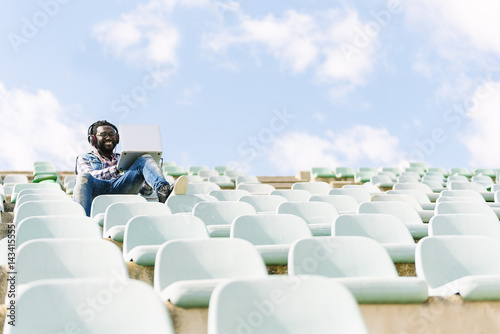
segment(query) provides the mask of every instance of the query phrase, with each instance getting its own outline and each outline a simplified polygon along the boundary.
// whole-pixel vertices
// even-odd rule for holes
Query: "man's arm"
[[[113,179],[120,177],[120,173],[119,173],[116,165],[98,170],[94,169],[88,158],[83,155],[77,158],[77,170],[78,174],[85,173],[90,173],[94,177],[100,179],[108,180]]]

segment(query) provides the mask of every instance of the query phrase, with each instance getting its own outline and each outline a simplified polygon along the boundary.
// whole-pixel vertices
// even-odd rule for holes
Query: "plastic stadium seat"
[[[40,188],[30,189],[24,189],[20,191],[17,195],[18,199],[19,198],[25,195],[40,194],[62,194],[66,193],[61,189],[56,187],[54,188],[44,188],[38,189]]]
[[[238,201],[240,197],[248,195],[251,193],[245,190],[227,189],[225,190],[215,190],[210,192],[209,195],[215,197],[217,200],[222,201]]]
[[[215,166],[214,165],[213,170],[217,171],[219,175],[224,175],[224,172],[227,170],[232,170],[232,167],[228,166]]]
[[[43,201],[33,201],[24,203],[18,207],[14,216],[13,223],[17,225],[21,221],[26,218],[33,216],[60,215],[69,215],[86,216],[85,212],[82,206],[76,202],[64,200],[45,200]]]
[[[104,222],[104,217],[106,210],[111,204],[123,202],[147,203],[145,198],[138,195],[113,194],[111,195],[100,195],[94,198],[91,205],[91,212],[90,217],[95,221],[102,227]]]
[[[439,193],[434,193],[431,187],[424,183],[397,183],[393,186],[393,190],[418,190],[423,192],[427,194],[427,195],[431,201],[435,200],[439,197]]]
[[[342,186],[342,189],[362,189],[366,190],[372,194],[380,193],[382,192],[379,187],[378,187],[368,182],[361,185],[349,184]]]
[[[397,183],[419,183],[420,181],[420,176],[419,178],[418,174],[415,174],[411,173],[413,174],[400,174],[397,179]]]
[[[437,203],[435,211],[436,215],[445,214],[453,214],[468,213],[483,214],[488,215],[498,220],[497,215],[491,206],[485,203],[473,201],[467,200],[469,201],[459,201],[443,202]]]
[[[324,278],[303,276],[297,283],[297,278],[281,277],[271,277],[259,279],[231,280],[222,284],[215,289],[211,298],[208,313],[208,334],[231,333],[253,333],[255,328],[257,333],[286,333],[290,334],[315,333],[337,333],[341,334],[360,333],[368,333],[362,315],[356,302],[350,292],[341,285]],[[290,288],[296,284],[296,288]]]
[[[67,280],[63,279],[37,282],[28,284],[25,291],[19,295],[16,306],[21,315],[15,326],[8,325],[6,320],[3,332],[5,334],[38,333],[78,333],[82,332],[98,334],[117,333],[125,334],[150,333],[175,334],[169,313],[152,288],[145,283],[135,280],[115,278],[111,279],[102,279],[84,278]]]
[[[357,214],[353,215],[342,215],[337,217],[332,227],[331,236],[359,236],[368,237],[377,241],[386,249],[394,263],[414,263],[415,259],[415,251],[416,245],[413,238],[405,224],[397,216],[386,214]]]
[[[305,190],[297,190],[285,189],[281,189],[279,190],[275,190],[270,193],[270,195],[276,195],[284,197],[287,201],[308,201],[311,196],[312,196],[311,193]]]
[[[233,181],[227,176],[211,176],[210,178],[209,176],[208,182],[211,182],[216,184],[221,188],[234,188],[235,185]]]
[[[108,241],[96,239],[59,238],[57,239],[37,239],[28,241],[22,244],[17,250],[16,269],[18,273],[18,277],[17,284],[23,285],[32,281],[59,278],[80,278],[84,277],[93,278],[112,278],[117,277],[124,278],[128,278],[128,272],[119,247]]]
[[[211,169],[207,166],[190,166],[188,169],[188,174],[193,176],[198,175],[199,171],[202,170],[209,170]]]
[[[167,242],[160,247],[155,261],[154,282],[154,288],[163,301],[169,301],[180,307],[207,307],[213,290],[217,285],[231,278],[255,278],[267,276],[267,269],[260,255],[253,245],[245,240],[226,238],[211,238],[209,239],[173,240]]]
[[[22,183],[14,185],[11,196],[11,201],[14,205],[15,204],[17,197],[18,193],[23,190],[26,189],[57,189],[61,190],[61,186],[59,184],[55,183],[40,183],[36,184],[32,183]]]
[[[398,201],[405,202],[409,204],[416,209],[419,215],[423,222],[428,222],[433,215],[434,217],[434,210],[424,210],[421,204],[417,200],[416,198],[410,195],[404,194],[399,194],[389,193],[385,192],[387,193],[373,195],[371,200],[372,202],[383,201],[393,201],[391,202]]]
[[[13,184],[28,183],[28,179],[26,175],[14,174],[7,174],[4,179],[3,182],[3,184],[7,184],[9,183]]]
[[[321,178],[335,178],[336,176],[335,174],[330,168],[326,167],[315,167],[311,168],[311,177],[312,179]]]
[[[410,168],[420,168],[424,170],[425,171],[429,170],[428,169],[427,164],[424,162],[410,162]]]
[[[350,167],[338,167],[336,168],[335,169],[335,173],[337,178],[354,178],[355,174],[355,172],[354,168]]]
[[[201,170],[198,172],[198,176],[200,176],[203,180],[207,181],[210,176],[219,176],[220,174],[215,170]]]
[[[35,162],[33,165],[33,183],[39,183],[43,181],[49,181],[56,182],[58,179],[57,171],[53,163],[51,162]]]
[[[381,201],[377,202],[361,203],[358,208],[358,213],[378,214],[382,213],[387,214],[391,214],[399,217],[403,221],[410,231],[413,238],[421,238],[428,235],[428,228],[427,224],[424,224],[417,210],[408,203],[399,201]]]
[[[396,167],[382,167],[382,172],[391,172],[395,174],[396,176],[396,177],[400,175],[401,171],[400,172],[400,168]]]
[[[170,208],[162,203],[156,202],[152,203],[148,202],[119,202],[111,204],[106,210],[103,227],[103,237],[112,239],[116,241],[122,242],[124,237],[125,227],[129,220],[136,216],[143,215],[166,215],[171,214]]]
[[[165,166],[165,164],[162,168],[163,174],[168,175],[170,175],[174,177],[178,177],[184,175],[188,175],[188,172],[181,166]]]
[[[436,172],[440,173],[445,177],[447,177],[449,174],[447,170],[445,168],[441,167],[429,167],[428,173],[429,172]]]
[[[397,174],[393,172],[389,171],[384,171],[380,172],[376,175],[384,175],[389,176],[389,177],[392,182],[396,182],[397,178]]]
[[[416,199],[417,201],[420,205],[423,210],[434,210],[435,208],[435,203],[431,203],[431,202],[428,196],[423,191],[417,190],[389,190],[385,193],[391,195],[391,194],[400,195],[408,195]]]
[[[450,168],[450,176],[455,174],[464,176],[469,177],[471,177],[473,174],[466,168],[459,167],[457,168]]]
[[[203,178],[198,175],[187,175],[186,177],[188,181],[188,183],[200,183],[205,182]]]
[[[244,174],[244,172],[240,170],[236,170],[228,169],[230,170],[225,170],[222,176],[228,177],[230,181],[234,182],[235,180],[236,182],[237,177],[245,175]]]
[[[451,181],[449,181],[446,187],[450,190],[472,190],[480,192],[486,192],[487,190],[485,186],[481,184],[472,182]]]
[[[395,182],[387,175],[373,175],[372,177],[371,175],[370,182],[373,184],[378,187],[391,188],[394,186]]]
[[[313,195],[327,195],[332,188],[328,183],[324,182],[300,182],[298,183],[294,183],[291,188],[293,190],[304,190],[308,191]]]
[[[123,247],[123,257],[125,261],[133,261],[138,264],[144,266],[154,266],[156,255],[161,245],[169,240],[189,238],[209,238],[207,230],[203,222],[197,217],[185,215],[158,215],[156,216],[137,216],[129,220],[125,228]]]
[[[257,176],[251,175],[240,175],[242,176],[238,176],[235,181],[236,183],[236,185],[239,185],[241,183],[262,183],[258,180]]]
[[[426,168],[418,167],[414,166],[410,166],[410,167],[405,168],[405,172],[411,172],[415,173],[419,175],[419,177],[423,176],[427,170]]]
[[[66,193],[69,194],[73,194],[73,192],[76,182],[76,175],[69,175],[64,178],[64,188]]]
[[[353,197],[357,200],[358,203],[369,202],[372,195],[371,194],[367,189],[364,189],[360,187],[356,188],[335,188],[330,190],[328,194],[329,195],[347,195]]]
[[[256,211],[254,207],[248,203],[243,202],[224,201],[220,202],[202,202],[195,205],[193,209],[193,215],[201,219],[208,232],[211,237],[229,237],[230,235],[231,224],[235,218],[241,215],[256,214]]]
[[[358,183],[362,183],[369,182],[372,176],[376,175],[376,172],[368,171],[358,171],[360,172],[355,172],[354,178],[354,182]]]
[[[297,240],[303,238],[312,237],[311,231],[304,220],[296,215],[286,214],[263,214],[259,215],[246,215],[237,217],[232,224],[230,238],[239,238],[244,239],[254,244],[263,258],[266,265],[286,265],[288,258],[288,252],[291,244]]]
[[[368,171],[372,172],[376,174],[379,173],[379,169],[375,167],[361,167],[357,170],[362,171]]]
[[[198,203],[208,201],[218,201],[218,199],[210,195],[202,194],[195,195],[179,195],[169,196],[167,199],[166,204],[171,210],[172,214],[181,213],[192,213],[194,206]]]
[[[486,187],[486,188],[490,188],[491,186],[495,184],[495,183],[491,177],[486,175],[475,175],[471,177],[471,182],[480,184]]]
[[[316,201],[312,202],[306,201],[308,202],[285,202],[279,205],[276,211],[279,214],[292,214],[300,217],[307,223],[313,236],[331,236],[331,227],[336,217],[339,216],[339,212],[331,205],[327,203]]]
[[[216,190],[221,190],[220,186],[215,183],[211,182],[203,182],[201,183],[197,183],[189,184],[188,187],[186,194],[190,195],[199,194],[203,194],[208,195],[211,191]]]
[[[274,213],[280,204],[288,200],[282,196],[276,195],[246,195],[248,196],[243,196],[237,201],[248,203],[254,207],[257,213]]]
[[[272,191],[276,190],[272,185],[259,183],[259,184],[244,183],[240,183],[236,188],[238,190],[245,190],[249,192],[254,195],[269,195]]]
[[[443,214],[434,216],[429,223],[429,236],[452,235],[479,235],[488,236],[500,239],[500,226],[498,220],[490,215],[476,214]]]
[[[330,204],[336,208],[340,214],[344,214],[355,213],[359,204],[357,200],[353,197],[348,195],[315,195],[310,198],[309,201],[316,201],[325,202]]]
[[[98,239],[102,238],[100,227],[90,218],[85,216],[53,216],[36,216],[26,218],[20,221],[16,229],[16,247],[20,247],[24,242],[35,239],[50,238],[81,238]]]
[[[341,283],[349,289],[359,303],[420,303],[426,301],[428,297],[427,285],[424,280],[414,277],[399,277],[394,264],[387,252],[377,241],[364,237],[348,236],[350,237],[319,237],[299,240],[292,245],[289,255],[288,268],[289,275],[319,275],[334,278],[333,280]]]
[[[429,287],[429,294],[433,296],[446,296],[458,293],[466,300],[472,301],[495,300],[500,300],[500,244],[497,239],[483,236],[435,236],[422,239],[417,245],[416,254],[416,275],[426,280]]]
[[[22,196],[18,196],[14,209],[14,213],[15,212],[17,208],[21,205],[26,202],[32,201],[53,200],[72,201],[72,197],[69,196],[62,191],[58,191],[56,192],[40,193],[30,194],[26,194]]]
[[[473,170],[474,176],[481,175],[487,176],[491,178],[496,177],[496,171],[490,168],[476,168],[474,169]]]

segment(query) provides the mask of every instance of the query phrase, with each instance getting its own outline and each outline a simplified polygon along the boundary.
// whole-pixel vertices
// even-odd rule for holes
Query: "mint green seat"
[[[424,238],[417,244],[416,255],[416,275],[426,280],[429,287],[429,296],[448,296],[458,293],[467,301],[500,300],[500,245],[498,239],[484,236],[437,236]]]
[[[390,202],[399,201],[404,202],[409,204],[416,210],[422,221],[422,222],[427,223],[434,214],[435,213],[433,209],[424,210],[422,206],[417,199],[413,196],[407,194],[391,193],[386,192],[386,193],[379,194],[373,195],[371,200],[372,202],[383,201],[392,201]]]
[[[214,190],[209,193],[209,195],[215,197],[217,200],[222,201],[238,201],[240,197],[248,195],[251,193],[245,190],[229,189],[225,189],[223,190]]]
[[[16,210],[14,217],[13,222],[16,226],[21,221],[26,218],[34,216],[60,215],[79,216],[86,216],[85,211],[81,205],[73,201],[61,200],[45,200],[41,201],[34,201],[26,202],[19,206]]]
[[[434,192],[430,186],[424,183],[397,183],[393,185],[393,190],[416,190],[424,192],[429,198],[431,202],[435,201],[439,196],[440,194],[438,193],[434,193]]]
[[[126,262],[131,261],[143,266],[151,266],[155,265],[155,260],[158,250],[162,244],[170,240],[189,238],[209,238],[205,224],[198,218],[193,216],[183,215],[157,215],[155,216],[137,216],[130,219],[125,228],[123,243],[123,257]]]
[[[434,210],[435,208],[435,203],[432,203],[426,193],[422,191],[418,190],[413,190],[410,189],[406,190],[388,190],[385,194],[392,195],[408,195],[414,198],[419,204],[423,210]]]
[[[391,188],[394,186],[395,182],[387,175],[372,175],[370,178],[370,182],[374,185],[378,187]]]
[[[69,196],[62,191],[59,191],[55,192],[48,192],[46,193],[42,192],[29,194],[25,194],[21,196],[18,196],[14,209],[14,213],[15,212],[17,208],[21,205],[26,202],[32,201],[53,200],[73,201],[72,197]]]
[[[420,177],[417,173],[411,172],[404,172],[397,177],[397,183],[411,183],[418,184],[420,181]]]
[[[382,172],[391,172],[395,174],[396,176],[396,177],[400,175],[401,171],[400,168],[396,167],[382,167]]]
[[[272,191],[276,190],[274,186],[268,184],[258,183],[241,183],[235,188],[238,190],[244,190],[249,192],[254,195],[269,195]]]
[[[480,192],[486,192],[487,190],[485,186],[481,184],[472,182],[454,181],[449,181],[447,185],[447,189],[452,190],[472,190]]]
[[[410,162],[410,168],[420,168],[424,170],[424,171],[428,171],[428,168],[426,163],[424,162],[412,161],[414,162]]]
[[[382,192],[379,187],[376,186],[368,182],[367,183],[361,184],[349,184],[342,186],[342,189],[362,189],[366,190],[372,194],[382,193],[380,192]]]
[[[303,201],[301,202],[285,202],[280,204],[275,213],[282,214],[290,214],[295,215],[303,219],[307,224],[313,236],[331,236],[331,228],[335,218],[339,216],[337,209],[328,203],[316,201],[311,202],[309,201]]]
[[[385,214],[391,214],[400,218],[408,228],[413,238],[421,238],[428,235],[428,225],[424,224],[416,208],[414,208],[411,204],[400,201],[378,201],[376,202],[360,203],[357,213],[378,214],[382,213]]]
[[[26,175],[18,174],[7,174],[4,179],[3,182],[4,185],[9,184],[29,183],[27,176]]]
[[[329,193],[329,192],[332,188],[328,183],[324,182],[297,182],[299,183],[294,183],[291,188],[293,190],[304,190],[308,191],[313,195],[325,195]]]
[[[208,195],[211,191],[216,190],[220,190],[221,188],[220,186],[215,183],[211,182],[204,182],[200,183],[193,183],[188,185],[188,188],[186,194],[190,195],[199,194],[203,194]]]
[[[496,177],[496,171],[490,168],[477,168],[472,170],[475,176],[480,175],[488,176],[488,177],[492,178]]]
[[[214,290],[210,303],[208,313],[208,334],[233,333],[254,333],[268,334],[283,333],[292,334],[315,333],[361,334],[368,333],[363,317],[355,300],[349,291],[341,285],[321,277],[305,276],[291,278],[286,276],[275,276],[265,278],[230,280],[221,284]]]
[[[486,175],[480,175],[482,174],[478,175],[474,175],[471,179],[471,183],[476,183],[482,185],[488,190],[492,187],[495,183],[491,177]]]
[[[214,201],[218,201],[218,199],[210,195],[202,194],[187,194],[185,195],[172,195],[167,198],[166,204],[170,209],[173,214],[182,213],[191,214],[195,205],[201,202],[210,201],[210,202]]]
[[[490,216],[492,215],[476,214],[468,214],[462,213],[460,214],[442,214],[434,216],[429,223],[429,236],[452,235],[479,235],[488,236],[500,239],[500,225],[497,218]]]
[[[67,175],[64,179],[64,187],[66,194],[73,194],[73,192],[76,182],[76,175]]]
[[[35,162],[33,165],[33,183],[39,183],[43,181],[47,181],[56,182],[58,179],[57,171],[54,164],[51,162]]]
[[[312,167],[311,170],[311,177],[312,179],[321,178],[334,178],[336,177],[334,172],[333,172],[331,168],[325,167]]]
[[[450,168],[450,175],[455,175],[453,174],[461,175],[465,176],[469,178],[473,175],[469,169],[461,167],[456,167],[454,168]]]
[[[20,316],[15,326],[8,325],[6,320],[3,334],[40,333],[85,333],[102,334],[117,333],[124,334],[151,333],[174,334],[172,322],[168,311],[150,286],[140,281],[115,277],[110,279],[87,278],[46,280],[27,284],[25,291],[19,295],[16,306]]]
[[[452,199],[460,200],[462,198],[468,198],[472,200],[485,203],[486,201],[479,191],[462,189],[464,190],[443,190],[440,194],[440,196],[436,202],[439,202],[439,200],[448,197]]]
[[[346,214],[355,213],[359,204],[357,200],[353,197],[348,195],[316,195],[311,197],[310,197],[309,201],[316,201],[325,202],[335,207],[340,214]]]
[[[188,174],[191,175],[198,175],[199,171],[202,170],[209,170],[211,169],[207,166],[190,166],[188,169]]]
[[[388,253],[394,263],[415,263],[415,251],[416,245],[410,232],[404,223],[397,216],[386,214],[356,214],[352,215],[343,215],[336,217],[334,224],[332,225],[331,236],[361,236],[373,239],[380,243]]]
[[[193,209],[193,215],[201,219],[206,227],[210,237],[229,237],[230,235],[231,225],[234,219],[242,215],[256,214],[256,210],[251,204],[243,202],[223,201],[221,202],[201,202],[195,205]]]
[[[369,171],[367,172],[372,172],[376,174],[380,173],[379,172],[379,169],[375,167],[361,167],[357,170],[363,172]]]
[[[251,175],[241,175],[237,177],[235,181],[236,185],[238,185],[241,183],[262,183],[258,180],[257,176]]]
[[[304,201],[308,201],[311,196],[312,196],[311,193],[305,190],[280,189],[279,190],[275,190],[270,193],[270,195],[276,195],[284,197],[287,201],[298,201],[302,202]]]
[[[174,177],[178,177],[184,175],[188,175],[188,172],[181,166],[165,166],[165,164],[162,168],[163,173],[166,175],[170,175]]]
[[[234,188],[235,184],[234,183],[230,178],[230,177],[224,175],[222,176],[213,176],[209,177],[208,182],[211,182],[216,184],[221,188]]]
[[[419,177],[423,176],[427,170],[426,168],[414,166],[415,167],[410,166],[410,167],[405,168],[405,172],[411,172],[415,173],[419,175]]]
[[[124,279],[129,277],[127,269],[118,246],[110,242],[100,239],[59,238],[55,239],[36,239],[24,242],[17,250],[16,269],[18,273],[17,282],[18,285],[24,285],[33,281],[60,278],[102,278],[111,279],[117,277]]]
[[[334,169],[337,178],[354,178],[356,172],[354,168],[350,167],[338,167]]]
[[[17,197],[18,193],[23,190],[26,189],[57,189],[61,190],[61,186],[59,184],[55,183],[21,183],[19,184],[15,184],[12,190],[11,199],[11,203],[15,204]]]
[[[238,177],[244,175],[244,172],[240,170],[226,169],[221,176],[229,177],[230,181],[235,182]]]
[[[215,166],[214,165],[213,170],[217,171],[219,175],[224,175],[224,172],[227,170],[231,170],[233,169],[229,166]]]
[[[30,240],[36,239],[63,238],[77,238],[100,239],[102,238],[101,228],[90,218],[85,216],[63,216],[51,215],[49,216],[35,216],[26,218],[20,221],[16,229],[16,247],[20,247],[24,243]]]
[[[228,238],[210,238],[208,239],[189,239],[172,240],[165,243],[160,247],[155,261],[154,282],[154,289],[159,294],[162,301],[169,301],[182,308],[201,307],[207,307],[213,290],[217,285],[234,278],[258,278],[267,276],[267,269],[261,257],[252,244],[245,240]]]
[[[288,201],[285,197],[277,195],[246,195],[248,196],[243,196],[237,201],[247,203],[253,206],[257,213],[275,213],[278,206],[282,203]]]
[[[208,181],[208,178],[211,176],[219,176],[220,174],[215,170],[201,170],[198,172],[198,176],[200,176],[204,181]]]
[[[288,264],[288,275],[319,275],[329,277],[336,282],[342,283],[354,296],[358,303],[418,303],[425,302],[428,297],[427,285],[425,280],[414,277],[399,277],[394,264],[386,250],[376,241],[366,237],[349,236],[345,237],[318,237],[299,240],[293,244],[290,250]]]
[[[102,227],[104,223],[104,218],[106,210],[111,204],[123,202],[121,203],[145,203],[148,201],[143,197],[138,195],[126,194],[113,194],[109,195],[100,195],[94,198],[91,205],[91,210],[90,217]]]
[[[370,171],[356,171],[354,177],[354,182],[359,183],[371,182],[370,181],[371,177],[377,174],[376,172]]]
[[[235,218],[231,227],[230,237],[244,239],[252,243],[261,255],[267,265],[287,265],[289,246],[298,239],[312,237],[311,232],[306,222],[301,218],[295,215],[287,214],[257,214],[255,215],[245,215]]]
[[[471,200],[467,200],[465,201],[457,201],[443,202],[437,203],[435,211],[436,215],[447,214],[458,214],[467,213],[482,214],[490,216],[498,220],[498,216],[494,209],[484,202],[480,202]]]
[[[166,215],[171,214],[169,207],[162,203],[156,202],[119,202],[109,205],[105,212],[103,228],[103,237],[112,239],[116,241],[122,242],[124,235],[126,223],[135,216],[150,215]]]

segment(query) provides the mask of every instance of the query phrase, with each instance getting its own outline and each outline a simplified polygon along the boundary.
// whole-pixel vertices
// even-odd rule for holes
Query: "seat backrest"
[[[444,190],[440,193],[440,197],[470,197],[475,198],[480,201],[485,202],[485,200],[483,196],[482,196],[480,192],[473,190],[468,190],[465,189],[461,190]]]
[[[156,215],[154,216],[137,216],[130,219],[127,224],[125,229],[123,245],[123,253],[126,254],[135,247],[146,245],[160,245],[170,240],[188,238],[208,238],[209,236],[206,227],[202,220],[197,217],[189,215]]]
[[[245,215],[237,217],[233,222],[231,228],[230,237],[244,239],[255,245],[267,245],[290,244],[301,238],[306,238],[312,236],[311,232],[305,221],[301,218],[297,216],[288,214],[257,214],[253,215]]]
[[[235,201],[219,201],[217,202],[201,202],[195,205],[193,209],[193,215],[201,219],[206,226],[215,225],[230,225],[236,217],[242,215],[257,214],[255,209],[250,203]]]
[[[171,214],[169,207],[160,202],[119,202],[111,204],[106,210],[103,227],[104,237],[107,237],[106,232],[114,226],[125,226],[130,219],[136,216],[143,215],[166,215]]]
[[[188,169],[189,174],[195,176],[193,175],[198,175],[199,171],[202,170],[209,170],[211,169],[207,166],[190,166]]]
[[[390,190],[385,193],[390,194],[408,195],[413,197],[421,204],[427,204],[431,203],[430,199],[429,198],[426,194],[426,193],[420,190]]]
[[[280,204],[287,201],[284,197],[277,195],[246,195],[248,196],[243,196],[237,201],[248,203],[254,207],[257,213],[264,212],[270,212],[274,213]]]
[[[38,194],[65,194],[65,192],[61,189],[56,187],[54,188],[42,188],[24,189],[20,191],[17,195],[18,199],[25,195]]]
[[[28,241],[22,244],[17,250],[16,269],[18,272],[18,284],[24,284],[38,280],[56,278],[76,278],[80,277],[105,278],[112,278],[117,277],[128,278],[128,272],[122,257],[122,254],[118,246],[108,241],[96,239],[59,238],[57,239],[37,239]]]
[[[336,208],[341,214],[346,213],[355,213],[359,204],[357,200],[353,197],[349,195],[313,195],[308,201],[316,201],[325,202],[330,204]]]
[[[469,183],[469,178],[463,175],[450,175],[447,179],[448,182],[454,181],[455,182],[464,182]]]
[[[390,214],[398,216],[406,225],[415,224],[423,224],[422,219],[415,208],[410,204],[405,202],[395,201],[380,201],[376,202],[361,203],[358,208],[358,213],[379,214],[379,213]]]
[[[297,182],[299,183],[294,183],[291,188],[293,190],[305,190],[310,192],[311,194],[316,195],[327,195],[332,188],[328,183],[324,182]]]
[[[85,212],[82,206],[74,201],[60,200],[44,200],[42,201],[32,201],[24,203],[18,207],[14,216],[13,223],[17,225],[21,221],[26,218],[33,216],[56,215],[73,215],[86,216]]]
[[[417,210],[422,210],[422,208],[421,204],[417,201],[417,199],[410,195],[406,194],[396,194],[392,193],[390,194],[386,192],[387,193],[376,194],[372,196],[371,200],[372,202],[385,201],[399,201],[404,202],[409,204]]]
[[[485,199],[483,198],[464,196],[439,196],[436,200],[436,204],[443,202],[470,202],[468,201],[474,202],[485,203]]]
[[[203,178],[207,179],[211,176],[215,176],[220,175],[218,171],[214,170],[200,170],[198,173],[199,176]]]
[[[110,279],[81,278],[77,279],[56,279],[30,283],[26,285],[26,289],[19,296],[16,305],[24,319],[31,321],[17,321],[15,326],[5,325],[3,334],[35,333],[60,333],[62,329],[66,333],[86,332],[99,334],[112,333],[130,334],[135,333],[154,333],[175,334],[169,312],[151,287],[145,283],[137,280],[115,278]]]
[[[58,216],[51,215],[49,216],[35,216],[26,218],[20,221],[16,229],[16,247],[18,248],[25,242],[33,239],[52,238],[80,238],[101,239],[101,232],[100,228],[91,218],[84,216]]]
[[[393,190],[419,190],[424,192],[425,193],[433,193],[432,189],[426,184],[424,183],[397,183],[393,185]]]
[[[287,333],[291,334],[306,333],[368,333],[362,315],[356,302],[351,293],[339,283],[320,277],[300,277],[300,281],[292,277],[275,277],[259,279],[232,280],[215,288],[211,297],[208,314],[208,334],[245,332],[251,333],[256,324],[254,318],[258,319],[258,333]],[[281,298],[275,300],[277,292]],[[254,314],[265,320],[260,321]]]
[[[358,203],[369,202],[371,197],[371,193],[366,189],[364,189],[360,187],[361,188],[335,188],[330,190],[328,194],[331,195],[347,195],[355,198],[358,202]]]
[[[401,219],[396,216],[388,214],[350,214],[346,215],[342,215],[337,217],[332,227],[332,236],[362,236],[370,238],[382,243],[413,244],[415,243],[411,233]]]
[[[258,180],[257,176],[251,175],[241,175],[236,178],[236,185],[238,185],[241,183],[262,183]]]
[[[216,190],[220,190],[221,188],[216,183],[210,182],[204,182],[200,183],[192,183],[188,185],[188,188],[186,194],[209,194],[211,191]]]
[[[208,183],[221,184],[226,184],[226,187],[232,184],[233,186],[234,184],[230,177],[224,175],[220,175],[218,176],[210,176],[208,179]],[[217,190],[217,189],[213,189],[213,190]],[[220,189],[220,185],[219,188],[217,188]]]
[[[474,190],[480,192],[486,192],[487,190],[485,186],[481,184],[473,182],[449,181],[447,185],[447,188],[451,190]]]
[[[337,209],[331,205],[327,203],[318,201],[311,202],[307,201],[308,202],[287,202],[281,203],[278,207],[276,211],[279,214],[290,214],[295,215],[305,220],[307,224],[332,224],[334,220],[339,214]]]
[[[245,190],[251,193],[252,194],[260,195],[265,194],[269,195],[272,191],[276,190],[272,185],[260,183],[240,183],[236,188],[236,189],[241,190]]]
[[[488,215],[498,220],[497,216],[493,210],[488,204],[480,202],[472,201],[451,201],[449,202],[440,202],[436,204],[435,213],[436,215],[445,214],[470,213],[483,214]]]
[[[500,238],[500,225],[497,218],[496,219],[490,215],[478,214],[466,214],[462,213],[460,214],[441,214],[432,217],[429,222],[429,236],[450,235],[482,235],[496,238]]]
[[[4,185],[6,183],[12,183],[16,184],[25,183],[27,184],[28,183],[28,179],[26,175],[12,174],[7,174],[4,179],[3,181]]]
[[[26,194],[22,196],[18,196],[15,206],[14,211],[16,210],[16,207],[18,207],[22,204],[26,202],[32,201],[51,200],[61,200],[72,201],[72,198],[63,192],[61,191],[56,191],[58,192],[40,193],[30,194]]]
[[[105,213],[106,210],[111,204],[123,202],[131,203],[145,203],[148,201],[144,197],[137,195],[115,194],[110,195],[100,195],[94,198],[92,202],[91,209],[91,216],[92,218],[101,213]]]
[[[311,196],[312,196],[311,193],[305,190],[297,190],[285,189],[281,189],[279,190],[275,190],[270,193],[270,195],[276,195],[284,197],[288,201],[308,201]]]
[[[20,184],[15,184],[12,190],[11,197],[11,202],[14,203],[16,202],[18,193],[23,190],[26,189],[57,189],[61,190],[61,186],[57,183],[18,183]]]
[[[390,184],[393,183],[392,179],[387,175],[383,175],[377,174],[379,175],[372,175],[370,178],[371,183],[375,184],[380,183]]]
[[[181,213],[191,213],[194,207],[198,203],[208,201],[218,201],[218,199],[210,195],[202,194],[188,194],[184,195],[176,195],[167,197],[166,206],[171,209],[172,214]]]
[[[240,197],[247,195],[251,195],[249,194],[251,193],[245,190],[227,189],[223,189],[225,190],[214,190],[209,193],[209,195],[215,197],[217,200],[222,201],[238,201]]]
[[[426,237],[420,240],[416,247],[415,266],[417,276],[425,279],[430,288],[436,288],[455,280],[465,276],[480,275],[500,274],[500,244],[497,239],[483,236],[442,236]]]
[[[402,174],[398,176],[397,181],[399,183],[419,183],[420,179],[418,175],[404,175]]]
[[[347,237],[318,237],[302,239],[295,242],[290,249],[288,261],[288,271],[289,275],[317,275],[331,277],[398,277],[397,271],[391,258],[381,244],[374,240],[366,237],[349,236]]]
[[[198,280],[222,278],[246,278],[267,276],[267,269],[261,256],[252,244],[245,240],[232,238],[210,238],[208,239],[181,239],[168,241],[161,246],[156,255],[154,277],[154,288],[158,293],[174,282],[185,280]]]

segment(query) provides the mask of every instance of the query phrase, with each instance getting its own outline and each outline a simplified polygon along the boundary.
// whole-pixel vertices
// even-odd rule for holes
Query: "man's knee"
[[[78,174],[75,182],[75,186],[77,184],[83,185],[89,183],[90,180],[90,182],[95,178],[89,173],[81,173],[83,174]]]

